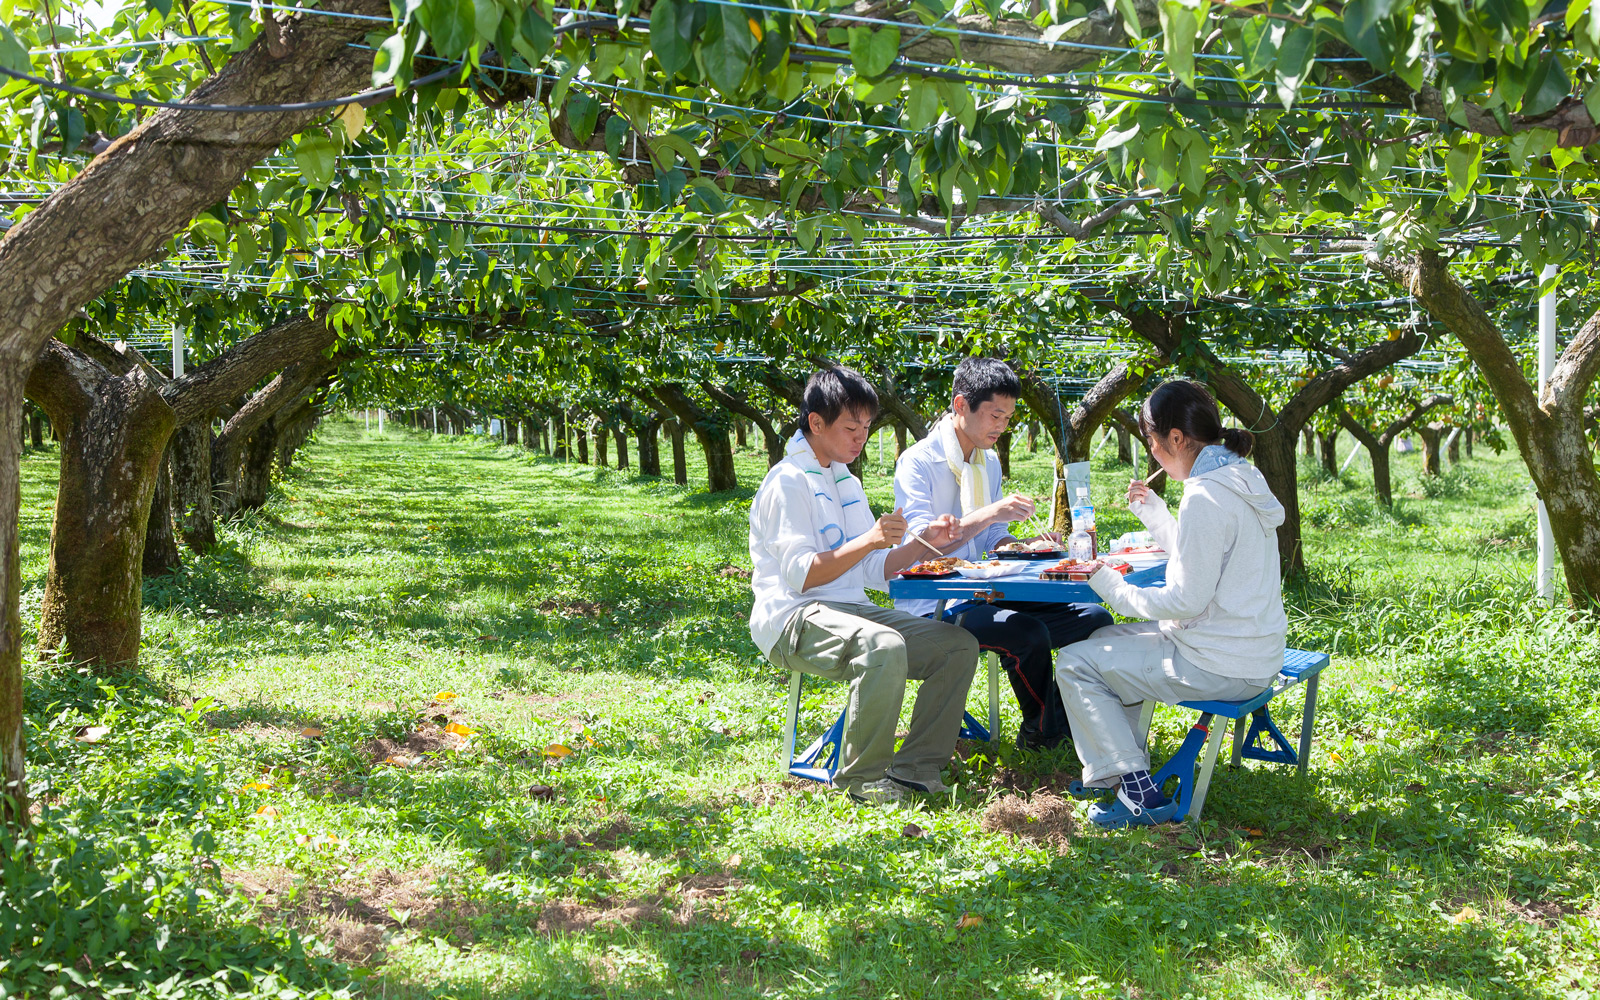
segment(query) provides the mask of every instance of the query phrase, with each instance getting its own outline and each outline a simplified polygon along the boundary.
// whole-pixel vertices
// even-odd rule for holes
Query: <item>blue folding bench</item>
[[[1200,819],[1226,726],[1213,726],[1215,716],[1233,720],[1233,748],[1231,766],[1238,767],[1243,758],[1295,765],[1302,776],[1306,771],[1310,755],[1320,672],[1331,662],[1327,654],[1286,648],[1283,665],[1272,687],[1247,701],[1187,701],[1177,706],[1202,713],[1179,747],[1152,778],[1159,787],[1175,777],[1179,783],[1176,796],[1180,805],[1173,821]],[[1298,751],[1290,745],[1273,721],[1267,705],[1280,693],[1303,683],[1306,689]],[[1156,702],[1145,701],[1140,729],[1146,744]],[[1073,794],[1091,794],[1102,790],[1084,788],[1075,782],[1072,788]],[[1262,745],[1269,738],[1273,746]],[[1248,732],[1245,727],[1247,717],[1250,721]]]
[[[827,730],[796,757],[798,717],[804,674],[797,670],[791,672],[785,723],[785,768],[790,775],[830,784],[838,768],[840,750],[848,708],[844,709]],[[998,656],[988,652],[988,727],[982,724],[969,713],[964,713],[960,737],[988,741],[999,726],[998,675]]]

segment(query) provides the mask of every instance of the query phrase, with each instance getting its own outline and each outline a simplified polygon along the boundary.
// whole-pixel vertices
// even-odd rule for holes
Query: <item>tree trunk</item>
[[[24,408],[24,381],[33,357],[0,356],[0,428],[6,429],[0,436],[0,602],[0,695],[0,824],[10,829],[25,829],[30,823],[25,764],[24,686],[21,668],[20,573],[18,526],[20,503],[20,463],[22,448],[20,434],[10,432],[21,427]],[[16,350],[16,345],[0,341],[0,349]]]
[[[682,423],[675,418],[666,422],[665,427],[670,437],[673,456],[674,482],[685,487],[688,483],[684,437],[685,433]]]
[[[1368,452],[1373,471],[1374,491],[1380,504],[1386,507],[1392,507],[1392,492],[1390,466],[1390,448],[1394,435],[1381,433],[1376,435],[1359,423],[1348,412],[1341,409],[1339,415],[1341,425],[1352,434]]]
[[[1423,475],[1433,477],[1441,475],[1440,448],[1442,425],[1419,423],[1415,428],[1423,443]]]
[[[1473,457],[1474,431],[1470,426],[1464,429],[1462,442],[1464,450],[1465,457],[1469,459]]]
[[[1336,427],[1319,436],[1322,469],[1331,477],[1336,477],[1338,473],[1337,441],[1340,430]]]
[[[1009,429],[1000,435],[996,443],[996,450],[1000,461],[1002,478],[1008,480],[1011,476],[1011,462],[1010,457],[1013,434]]]
[[[707,482],[710,493],[736,489],[738,485],[734,467],[731,439],[727,426],[715,414],[704,409],[692,400],[678,383],[665,383],[654,388],[655,395],[675,417],[680,430],[685,423],[689,424],[701,446],[707,460]],[[675,459],[679,441],[675,435]]]
[[[750,402],[747,398],[708,381],[701,381],[700,386],[712,399],[724,408],[747,419],[762,432],[769,468],[783,459],[789,438],[798,426],[798,418],[781,427],[777,426],[782,418],[773,418]]]
[[[908,446],[907,441],[908,432],[904,424],[896,422],[894,426],[894,433],[896,444],[896,461],[898,461],[898,457],[906,451]]]
[[[277,430],[275,417],[269,417],[250,437],[243,450],[236,492],[231,512],[259,509],[264,506],[271,486],[276,456]]]
[[[1026,435],[1026,444],[1027,450],[1030,455],[1037,453],[1038,447],[1038,440],[1039,424],[1037,420],[1031,420],[1026,423],[1025,429]]]
[[[98,671],[136,664],[140,642],[142,563],[157,475],[176,417],[149,371],[136,364],[118,375],[54,340],[36,361],[27,392],[46,410],[61,439],[59,479],[45,591],[41,608],[38,645],[42,655],[67,656]]]
[[[619,423],[613,430],[617,456],[617,470],[626,470],[630,468],[628,445],[628,439],[625,427]]]
[[[1309,426],[1302,429],[1303,449],[1303,453],[1307,458],[1316,457],[1316,436],[1314,431]]]
[[[507,417],[502,417],[502,425],[505,435],[505,443],[508,445],[516,445],[519,440],[518,432],[519,428],[519,421],[515,419]]]
[[[1114,429],[1117,436],[1117,462],[1121,464],[1132,466],[1134,461],[1132,445],[1132,436],[1128,429],[1119,422]]]
[[[42,449],[44,445],[43,430],[44,413],[35,407],[29,416],[29,426],[31,446],[36,450]]]
[[[534,451],[539,449],[540,445],[537,422],[529,418],[524,418],[521,422],[521,441],[525,450]]]
[[[639,428],[637,435],[640,475],[660,478],[661,472],[659,446],[659,422],[652,421]]]
[[[176,571],[182,567],[182,560],[177,545],[173,522],[173,495],[170,456],[163,456],[157,475],[148,518],[142,561],[142,577],[152,578]]]
[[[228,421],[213,443],[212,468],[216,516],[226,519],[241,509],[259,507],[265,502],[266,489],[261,477],[270,485],[271,464],[276,441],[275,429],[259,447],[266,453],[256,450],[257,430],[285,407],[305,393],[333,367],[333,363],[321,358],[291,364],[248,400]],[[250,473],[253,477],[248,494],[243,483],[245,464],[253,463]]]
[[[583,426],[574,426],[573,430],[578,460],[580,464],[590,464],[588,429]]]
[[[608,467],[608,430],[601,424],[597,422],[591,427],[594,438],[594,449],[597,467]]]
[[[742,449],[747,447],[747,423],[743,420],[734,420],[735,442],[736,447]]]
[[[212,435],[209,417],[182,424],[174,431],[169,446],[172,480],[172,504],[179,536],[189,550],[198,554],[209,551],[216,543],[212,498]]]
[[[1457,427],[1451,430],[1446,439],[1446,452],[1448,461],[1451,466],[1459,465],[1461,458],[1461,440],[1463,433],[1463,428]]]

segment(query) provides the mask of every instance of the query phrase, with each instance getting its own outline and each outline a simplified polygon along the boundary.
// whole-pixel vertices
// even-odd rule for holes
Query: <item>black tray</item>
[[[912,573],[903,571],[898,575],[902,578],[912,580],[922,580],[943,579],[953,577],[959,575],[955,569],[940,573]]]
[[[1058,560],[1065,557],[1066,553],[1064,549],[1057,549],[1052,551],[1042,552],[1014,552],[1002,551],[998,552],[992,551],[987,554],[987,558],[994,559],[1040,560],[1045,559]]]

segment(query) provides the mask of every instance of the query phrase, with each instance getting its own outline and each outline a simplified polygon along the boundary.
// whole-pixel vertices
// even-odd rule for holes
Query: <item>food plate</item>
[[[914,579],[938,579],[954,577],[958,575],[955,570],[951,570],[927,572],[915,571],[910,568],[901,572],[899,576],[903,578]]]
[[[1007,563],[996,560],[956,567],[962,577],[969,579],[991,579],[1018,573],[1018,567],[1013,563]]]
[[[1060,559],[1064,554],[1064,550],[1059,548],[1042,551],[998,550],[988,553],[988,559],[1027,560]]]
[[[1128,563],[1106,559],[1098,563],[1079,563],[1068,560],[1064,560],[1043,570],[1040,575],[1040,579],[1049,580],[1067,580],[1077,582],[1085,582],[1102,565],[1126,576],[1131,568]]]
[[[952,557],[942,557],[942,558],[926,560],[916,563],[901,572],[902,577],[927,579],[946,578],[956,575],[957,568],[967,561]]]

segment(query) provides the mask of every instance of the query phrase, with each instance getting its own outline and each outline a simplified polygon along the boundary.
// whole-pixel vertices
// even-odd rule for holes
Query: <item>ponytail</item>
[[[1221,442],[1228,450],[1241,457],[1247,457],[1252,449],[1254,436],[1250,431],[1240,428],[1223,428]]]

